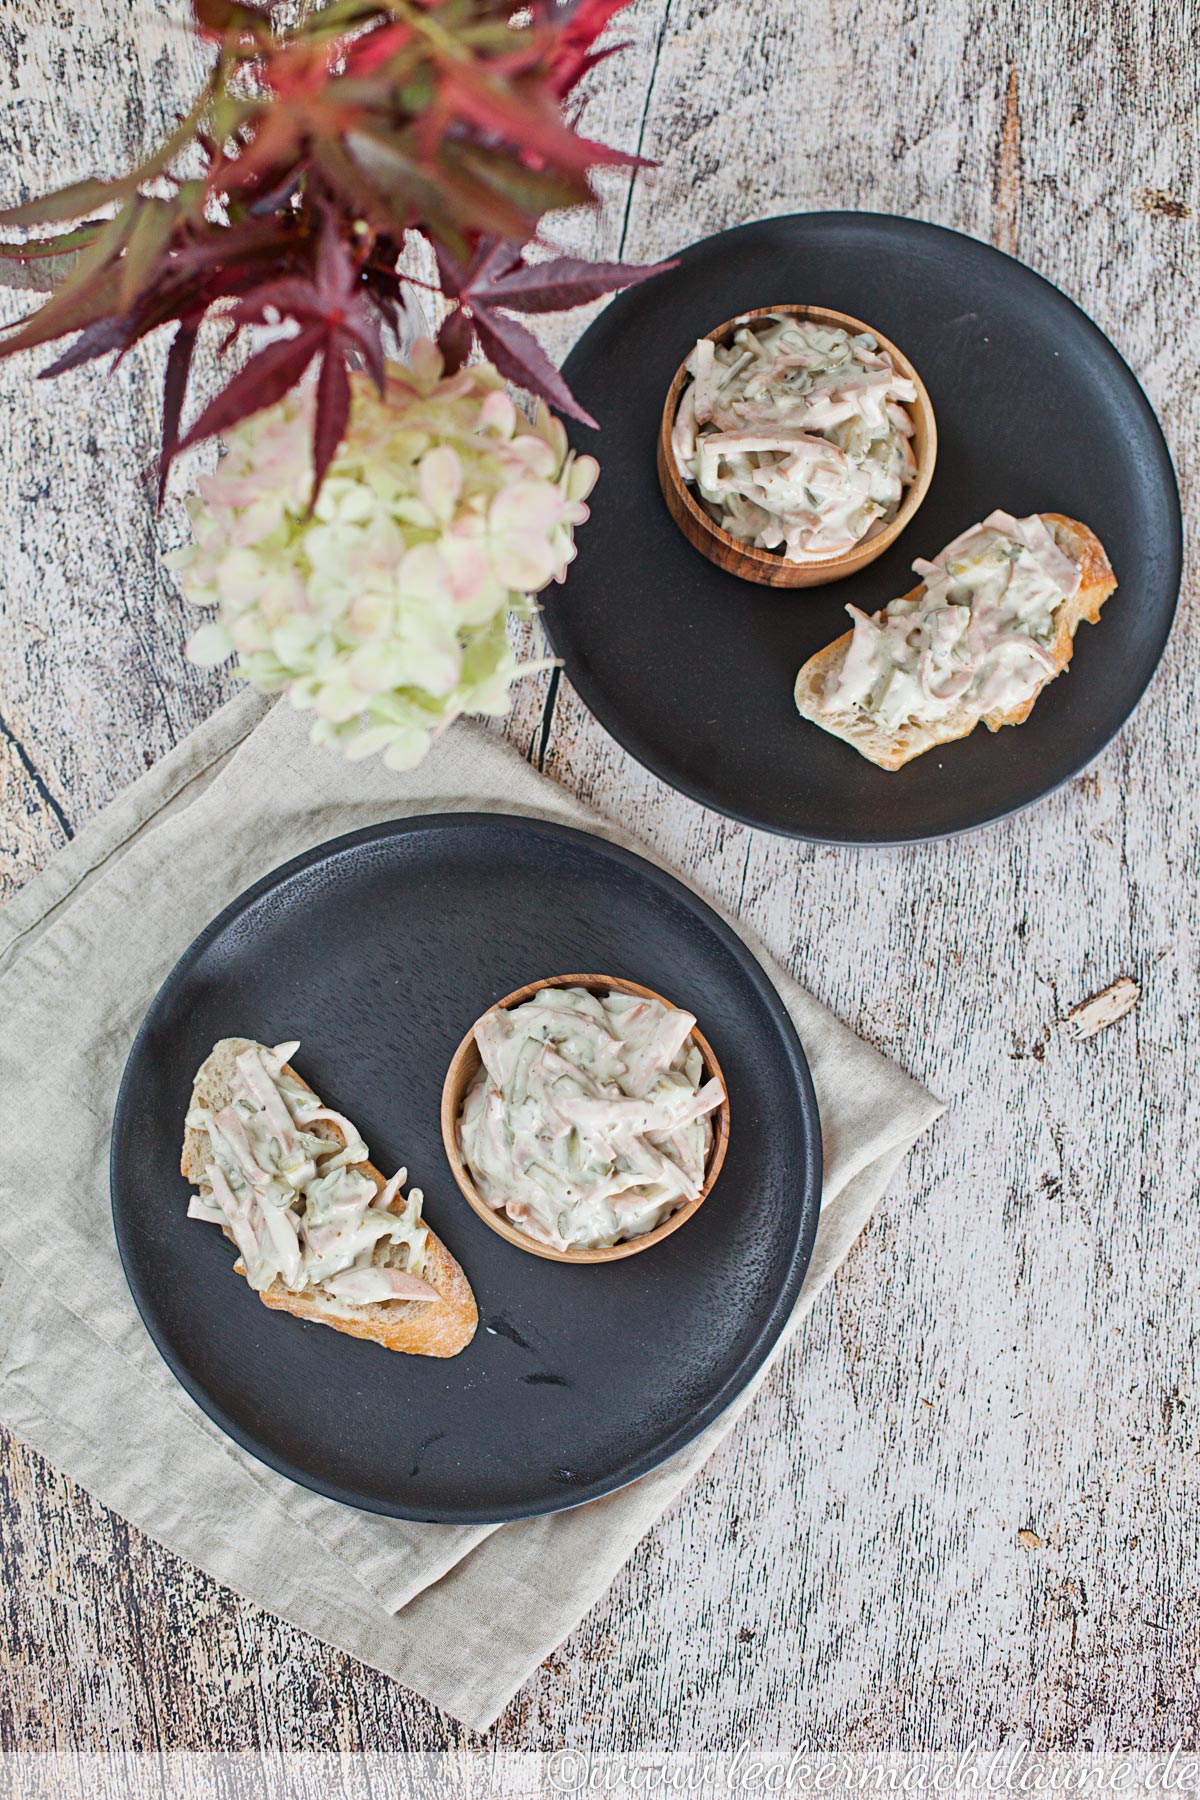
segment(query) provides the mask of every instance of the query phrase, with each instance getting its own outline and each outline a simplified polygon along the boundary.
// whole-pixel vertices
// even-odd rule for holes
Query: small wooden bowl
[[[703,1187],[695,1199],[685,1204],[651,1232],[609,1247],[560,1251],[544,1244],[518,1229],[505,1215],[489,1206],[477,1189],[459,1148],[457,1125],[466,1090],[482,1064],[472,1028],[463,1039],[449,1065],[443,1087],[440,1118],[444,1150],[458,1186],[474,1211],[499,1235],[518,1248],[545,1259],[563,1263],[586,1264],[616,1261],[643,1251],[675,1232],[694,1215],[714,1186],[726,1155],[729,1135],[729,1108],[728,1095],[713,1117],[713,1135]],[[671,1004],[652,989],[632,981],[595,974],[569,974],[528,983],[495,1004],[509,1011],[545,988],[583,987],[597,993],[619,992]],[[697,1027],[689,1035],[700,1051],[705,1075],[726,1084],[712,1048]]]
[[[664,405],[657,447],[658,478],[668,509],[690,543],[716,565],[741,578],[774,587],[791,588],[823,585],[853,574],[880,556],[912,521],[930,486],[937,454],[937,427],[928,392],[913,366],[898,348],[872,327],[842,312],[815,306],[785,305],[752,309],[708,332],[707,337],[720,344],[748,321],[771,315],[790,315],[841,328],[854,335],[867,331],[890,357],[897,372],[914,383],[918,399],[907,408],[914,423],[913,448],[918,471],[892,520],[848,550],[801,563],[787,562],[781,552],[748,546],[728,533],[712,517],[676,468],[671,438],[682,389],[689,376],[684,360],[672,381]]]

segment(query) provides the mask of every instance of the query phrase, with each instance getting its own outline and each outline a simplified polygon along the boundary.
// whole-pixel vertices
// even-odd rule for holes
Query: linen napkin
[[[308,744],[302,719],[245,691],[126,791],[0,913],[0,1143],[0,1420],[108,1507],[243,1595],[403,1682],[471,1727],[486,1730],[521,1684],[603,1593],[635,1545],[747,1407],[765,1372],[696,1442],[629,1487],[566,1513],[506,1524],[464,1527],[415,1524],[363,1514],[288,1483],[225,1439],[173,1380],[144,1330],[126,1289],[111,1229],[106,1156],[116,1091],[132,1037],[158,986],[189,941],[232,898],[271,868],[330,837],[396,816],[451,810],[514,812],[581,826],[648,853],[535,771],[496,735],[459,723],[415,771],[396,775],[377,763],[349,764]],[[848,1030],[758,950],[797,1025],[813,1073],[824,1133],[825,1179],[816,1250],[785,1343],[862,1228],[906,1151],[942,1109],[935,1099]],[[37,1194],[30,1192],[30,1143],[37,1144]]]

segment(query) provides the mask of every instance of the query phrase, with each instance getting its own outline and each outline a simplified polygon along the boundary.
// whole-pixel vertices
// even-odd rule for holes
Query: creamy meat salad
[[[711,1115],[726,1097],[719,1081],[704,1079],[701,1055],[691,1037],[695,1016],[650,1000],[615,992],[601,997],[580,987],[544,990],[512,1010],[493,1009],[474,1028],[482,1066],[464,1098],[459,1124],[460,1149],[483,1199],[531,1236],[556,1249],[602,1248],[649,1233],[701,1191],[712,1138]]]
[[[421,1220],[422,1193],[414,1187],[399,1212],[390,1210],[408,1175],[403,1168],[381,1190],[361,1166],[369,1160],[368,1148],[350,1121],[327,1107],[284,1069],[300,1046],[292,1041],[271,1048],[252,1046],[238,1055],[229,1103],[215,1111],[200,1105],[189,1110],[186,1123],[208,1139],[203,1183],[188,1205],[188,1216],[227,1226],[238,1246],[250,1285],[261,1292],[278,1279],[292,1292],[316,1291],[337,1310],[396,1300],[437,1300],[437,1290],[422,1279],[428,1234]],[[344,1145],[322,1128],[331,1124],[344,1133]]]
[[[741,542],[782,553],[785,560],[800,563],[846,551],[897,513],[905,486],[915,478],[911,417],[904,408],[918,398],[913,383],[898,374],[873,337],[784,315],[770,315],[741,326],[727,345],[699,339],[687,365],[692,378],[683,389],[673,431],[673,452],[680,476],[694,485],[718,524]]]
[[[919,559],[912,566],[925,585],[917,599],[896,599],[872,619],[850,604],[846,609],[854,621],[853,637],[841,666],[833,672],[822,700],[823,712],[862,711],[890,730],[907,722],[934,723],[964,706],[980,715],[1021,706],[1059,669],[1052,654],[1056,631],[1055,610],[1078,591],[1081,568],[1061,550],[1039,515],[1018,519],[997,510],[946,547],[932,562]]]

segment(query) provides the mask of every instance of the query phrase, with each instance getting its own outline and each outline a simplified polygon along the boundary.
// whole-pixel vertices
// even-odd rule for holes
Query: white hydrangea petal
[[[283,500],[277,493],[271,493],[253,502],[238,514],[230,530],[230,541],[237,547],[251,547],[272,536],[284,523],[285,508]]]
[[[544,402],[539,400],[534,415],[533,426],[538,435],[544,438],[554,451],[559,462],[565,458],[568,448],[568,442],[565,428],[559,419],[554,416]]]
[[[214,667],[226,661],[233,653],[233,644],[226,627],[216,622],[207,622],[199,627],[190,637],[186,646],[186,654],[189,660],[200,667]]]
[[[223,601],[253,600],[257,595],[268,572],[260,557],[252,549],[231,547],[221,559],[215,571],[215,585]]]
[[[393,644],[381,646],[377,645],[365,646],[352,654],[347,666],[350,679],[364,698],[380,694],[396,687],[408,685],[412,674],[411,665],[405,645]]]
[[[430,742],[429,733],[411,728],[393,740],[383,754],[383,760],[386,766],[393,770],[403,772],[417,767],[428,752]]]
[[[425,688],[432,695],[442,698],[451,693],[459,681],[462,663],[462,651],[454,626],[427,611],[420,614],[410,612],[402,628],[403,634],[399,647],[404,669],[403,678],[390,685]]]
[[[299,670],[309,658],[316,642],[322,634],[323,627],[320,620],[308,614],[292,614],[281,622],[271,634],[271,646],[280,661]]]
[[[355,761],[378,754],[388,748],[406,728],[391,725],[369,727],[360,731],[346,742],[343,753],[348,760]]]
[[[563,426],[540,406],[531,425],[514,405],[496,369],[473,363],[447,377],[435,344],[416,347],[410,369],[390,365],[382,399],[362,372],[351,375],[352,403],[348,434],[336,452],[313,515],[309,511],[314,390],[308,383],[230,432],[227,451],[187,505],[194,541],[168,559],[188,600],[217,610],[189,641],[188,654],[196,662],[215,663],[236,652],[235,674],[313,714],[312,741],[356,759],[378,753],[391,768],[413,767],[435,736],[464,711],[504,714],[511,684],[521,673],[505,629],[507,612],[532,616],[534,593],[561,576],[574,553],[573,532],[597,472],[593,458],[570,458]]]
[[[290,702],[295,710],[310,710],[315,707],[316,697],[320,690],[320,681],[317,676],[310,674],[294,678],[290,683],[288,693]]]
[[[315,697],[315,709],[321,719],[336,723],[349,721],[361,713],[363,702],[362,694],[349,679],[347,674],[327,679],[320,687]]]
[[[228,619],[227,629],[230,639],[240,653],[263,651],[270,649],[270,633],[260,614],[254,611],[245,611]]]

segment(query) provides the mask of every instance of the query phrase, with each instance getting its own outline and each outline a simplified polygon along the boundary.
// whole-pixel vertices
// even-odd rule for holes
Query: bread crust
[[[473,1291],[460,1265],[430,1228],[422,1277],[438,1291],[439,1300],[392,1301],[355,1308],[354,1315],[346,1318],[333,1309],[329,1301],[311,1292],[293,1292],[278,1279],[258,1295],[266,1307],[329,1326],[333,1329],[397,1352],[443,1358],[455,1356],[473,1339],[479,1318]],[[256,1044],[254,1040],[229,1038],[219,1042],[196,1074],[189,1107],[223,1105],[228,1099],[236,1056]],[[198,1186],[204,1174],[205,1144],[203,1132],[186,1128],[180,1167],[185,1179]],[[369,1162],[354,1165],[382,1191],[386,1184],[384,1176]],[[322,1132],[344,1144],[344,1135],[332,1121],[322,1121]],[[290,1064],[285,1066],[289,1075],[317,1097],[312,1089]],[[400,1211],[406,1202],[398,1196],[390,1209]],[[240,1256],[234,1265],[235,1272],[246,1276]],[[233,1242],[231,1230],[222,1224],[226,1236]]]
[[[1040,517],[1058,545],[1080,566],[1081,578],[1077,593],[1061,603],[1055,614],[1056,634],[1049,653],[1056,666],[1053,674],[1047,673],[1027,702],[1010,709],[981,715],[962,707],[931,726],[906,723],[893,731],[863,719],[861,714],[832,714],[821,711],[821,703],[827,681],[845,656],[854,633],[849,631],[810,658],[798,672],[794,697],[799,714],[850,744],[879,767],[891,773],[936,746],[968,736],[981,721],[994,733],[1005,725],[1019,725],[1026,720],[1043,688],[1069,665],[1073,652],[1075,631],[1082,620],[1098,623],[1101,607],[1118,585],[1101,540],[1086,525],[1057,513],[1041,513]],[[916,601],[926,592],[923,582],[902,598]]]

